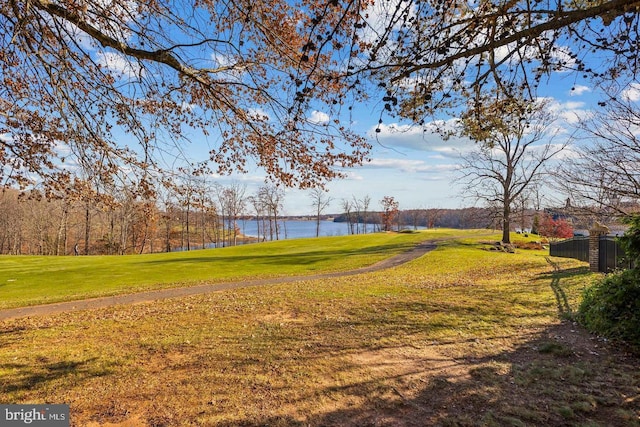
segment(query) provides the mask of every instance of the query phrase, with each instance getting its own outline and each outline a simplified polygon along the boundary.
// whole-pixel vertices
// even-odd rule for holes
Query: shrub
[[[629,227],[622,237],[618,239],[628,258],[637,265],[640,260],[640,216],[635,215],[628,218],[624,221]]]
[[[552,239],[564,239],[573,237],[573,229],[566,219],[561,218],[555,219],[551,216],[547,214],[543,214],[539,221],[539,225],[536,227],[539,234]]]
[[[635,269],[617,272],[607,275],[585,290],[582,301],[578,310],[578,319],[587,329],[604,337],[624,341],[633,346],[636,350],[640,350],[640,271]]]
[[[630,227],[619,240],[623,246],[628,257],[635,262],[635,268],[610,274],[601,279],[591,287],[585,290],[581,304],[578,310],[578,320],[588,329],[605,337],[625,341],[640,351],[640,269],[639,265],[640,257],[640,216],[633,216],[626,220]]]

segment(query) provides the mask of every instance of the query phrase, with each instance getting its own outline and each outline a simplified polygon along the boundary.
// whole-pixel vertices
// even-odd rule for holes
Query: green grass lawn
[[[456,234],[455,230],[433,230],[416,233],[379,233],[364,235],[287,240],[233,247],[185,252],[122,256],[65,256],[61,257],[25,256],[0,256],[0,309],[70,300],[176,286],[186,286],[198,283],[310,274],[324,272],[349,270],[368,265],[409,249],[422,240],[447,237]]]
[[[487,242],[497,238],[468,233],[465,239],[442,241],[437,250],[409,263],[388,270],[350,276],[267,285],[145,303],[0,322],[0,403],[69,403],[73,426],[220,426],[434,425],[448,426],[638,426],[640,414],[638,359],[620,352],[569,321],[584,288],[594,277],[583,262],[548,257],[546,251],[518,250],[513,254],[487,250]],[[417,236],[375,236],[278,243],[223,251],[219,261],[210,253],[208,262],[253,269],[252,259],[261,264],[260,274],[294,274],[315,269],[342,269],[366,264],[432,235]],[[155,261],[159,270],[205,256],[206,252],[148,257],[107,258],[134,266],[137,259]],[[364,251],[364,260],[355,254]]]

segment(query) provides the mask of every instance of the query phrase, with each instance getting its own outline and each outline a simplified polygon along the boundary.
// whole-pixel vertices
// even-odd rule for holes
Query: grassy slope
[[[371,264],[410,248],[418,241],[450,235],[455,232],[449,229],[409,234],[378,234],[287,240],[234,247],[186,252],[128,256],[50,257],[26,256],[0,256],[0,309],[28,305],[77,299],[166,287],[181,286],[202,282],[213,282],[280,276],[309,274],[321,272],[348,270]]]
[[[572,331],[560,329],[559,318],[570,313],[591,276],[582,262],[555,259],[561,272],[554,273],[542,251],[523,251],[513,254],[484,251],[473,239],[443,244],[438,250],[410,263],[391,270],[349,277],[266,286],[138,305],[0,323],[0,402],[69,402],[74,426],[128,421],[130,425],[283,425],[322,425],[581,426],[638,425],[640,373],[635,365],[608,353],[605,346],[588,351],[570,346]]]

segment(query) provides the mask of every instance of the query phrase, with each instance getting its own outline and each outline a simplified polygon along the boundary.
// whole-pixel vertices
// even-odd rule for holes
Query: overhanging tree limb
[[[534,40],[547,31],[564,29],[573,24],[584,21],[589,18],[604,17],[608,20],[628,12],[636,13],[640,7],[640,1],[612,0],[587,8],[568,11],[558,10],[532,10],[525,13],[530,14],[546,14],[552,17],[549,21],[527,27],[510,35],[496,39],[477,47],[465,50],[447,57],[441,60],[410,66],[404,70],[401,75],[390,79],[394,83],[422,69],[434,69],[450,65],[458,60],[477,56],[523,40]],[[405,64],[391,64],[381,67],[403,66]]]

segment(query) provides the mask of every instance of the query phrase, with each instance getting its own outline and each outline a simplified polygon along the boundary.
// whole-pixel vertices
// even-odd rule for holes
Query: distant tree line
[[[247,194],[246,186],[235,183],[225,186],[194,177],[179,180],[157,192],[154,199],[143,199],[138,192],[121,187],[110,194],[92,192],[84,199],[72,193],[54,196],[35,190],[23,192],[8,188],[0,192],[0,254],[63,255],[92,255],[97,254],[120,255],[232,246],[242,243],[241,239],[256,241],[278,240],[287,236],[282,221],[286,217],[283,211],[284,193],[280,186],[264,185],[253,194]],[[500,230],[503,224],[501,206],[448,209],[435,208],[400,210],[399,205],[392,196],[387,196],[373,205],[369,196],[355,197],[341,201],[342,214],[332,216],[335,222],[347,223],[350,234],[423,228],[491,229]],[[531,209],[524,203],[514,205],[512,230],[532,231],[553,237],[569,237],[574,228],[588,228],[594,217],[590,211],[583,219],[576,208],[568,206],[557,211],[552,209],[550,217],[539,209]],[[311,195],[313,213],[319,234],[319,221],[327,217],[325,211],[331,199],[324,190],[315,189]],[[242,225],[253,220],[257,226],[257,236],[243,237]]]
[[[471,228],[492,228],[496,227],[495,210],[488,208],[469,207],[471,208],[453,209],[440,209],[436,208],[420,209],[399,210],[397,216],[394,220],[394,229],[398,228],[416,228],[420,227],[431,228],[439,227],[444,228],[473,229]],[[383,226],[383,211],[371,211],[364,214],[362,213],[346,212],[334,217],[334,222],[345,222],[355,224],[349,228],[356,230],[364,224],[368,224],[377,225],[379,231]]]
[[[142,199],[138,193],[121,188],[107,197],[88,197],[84,199],[76,197],[52,196],[36,190],[24,192],[8,188],[0,192],[0,254],[58,255],[135,254],[238,245],[241,237],[240,219],[250,216],[258,223],[258,234],[253,240],[277,240],[284,236],[279,224],[282,215],[284,192],[276,185],[265,185],[252,195],[247,195],[244,185],[234,184],[225,187],[196,179],[180,181],[158,193],[155,199]]]

